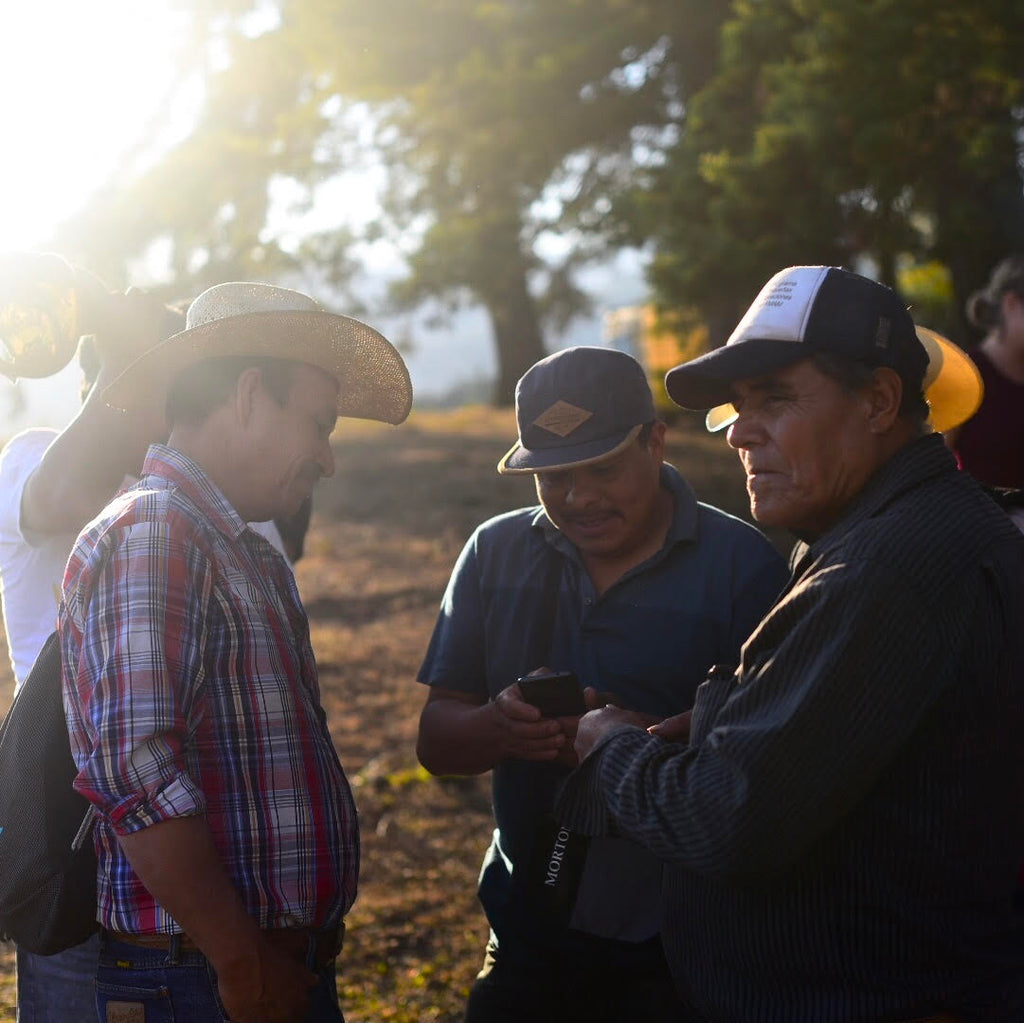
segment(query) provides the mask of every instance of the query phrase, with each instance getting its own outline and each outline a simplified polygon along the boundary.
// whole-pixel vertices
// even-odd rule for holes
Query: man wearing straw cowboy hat
[[[79,790],[97,807],[98,917],[102,929],[96,1005],[101,1019],[145,1020],[170,1010],[179,1020],[341,1020],[334,984],[334,963],[357,884],[359,843],[355,807],[325,721],[305,614],[286,561],[244,523],[293,513],[334,466],[330,437],[338,415],[401,423],[412,405],[408,373],[398,353],[380,334],[357,321],[328,313],[299,292],[257,283],[228,283],[206,290],[189,307],[185,329],[144,354],[107,387],[103,397],[114,408],[167,407],[168,443],[150,446],[139,483],[112,501],[78,538],[65,574],[59,621],[65,669],[65,702]]]
[[[97,514],[118,490],[135,479],[150,441],[166,437],[162,411],[148,408],[129,414],[112,410],[99,395],[141,352],[184,326],[185,314],[141,290],[111,291],[97,278],[53,253],[13,253],[0,256],[0,336],[14,361],[0,364],[0,372],[42,378],[56,373],[76,352],[82,373],[82,406],[62,430],[33,426],[13,436],[0,451],[0,587],[7,647],[18,691],[56,622],[61,579],[78,531]],[[55,1023],[86,1018],[94,1013],[98,939],[95,935],[81,944],[54,955],[38,955],[17,946],[17,1011],[19,1023]],[[274,520],[251,525],[284,553],[289,550]],[[282,523],[288,535],[299,538],[296,522]],[[70,306],[73,315],[59,315]]]
[[[635,725],[626,712],[606,707],[583,716],[576,736],[581,765],[560,797],[563,821],[593,834],[613,827],[667,860],[665,940],[675,979],[698,1018],[709,1021],[1024,1020],[1024,921],[1012,905],[1024,834],[1024,536],[956,463],[938,434],[969,415],[981,397],[977,373],[961,352],[933,333],[920,336],[895,292],[863,277],[831,267],[791,267],[769,280],[725,346],[669,372],[668,392],[683,408],[712,409],[711,426],[725,426],[744,467],[753,515],[762,524],[786,527],[798,537],[789,585],[744,645],[738,668],[714,668],[696,697],[688,743],[673,745]]]

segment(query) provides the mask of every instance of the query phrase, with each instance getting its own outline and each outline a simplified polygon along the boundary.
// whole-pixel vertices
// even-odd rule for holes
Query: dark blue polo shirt
[[[469,538],[453,571],[418,681],[491,699],[521,676],[541,666],[575,670],[582,683],[616,695],[619,705],[665,717],[691,708],[696,690],[714,663],[738,664],[740,647],[788,579],[784,560],[758,529],[698,501],[674,467],[663,466],[662,483],[674,497],[674,517],[663,547],[598,597],[575,547],[555,528],[540,507],[521,509],[485,521]],[[569,771],[557,765],[511,760],[496,765],[493,774],[496,832],[482,869],[480,897],[493,928],[500,939],[511,869],[528,854],[538,820],[552,806],[555,790]],[[548,561],[553,557],[561,568],[549,653],[531,650]]]

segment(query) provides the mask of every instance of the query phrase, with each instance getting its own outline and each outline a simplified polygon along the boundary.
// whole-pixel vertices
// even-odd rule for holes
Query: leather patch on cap
[[[593,413],[560,399],[534,420],[533,425],[540,427],[563,438],[569,435],[585,422],[592,417]]]
[[[140,1002],[110,1001],[106,1003],[106,1012],[105,1019],[106,1023],[145,1023],[146,1017],[145,1004]]]

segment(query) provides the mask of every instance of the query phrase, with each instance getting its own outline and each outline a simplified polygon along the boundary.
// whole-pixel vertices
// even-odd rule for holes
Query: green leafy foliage
[[[1024,4],[994,0],[969,5],[900,0],[746,0],[736,3],[721,32],[721,63],[717,73],[690,100],[685,131],[665,164],[626,210],[639,237],[657,239],[653,280],[666,304],[700,304],[721,339],[762,282],[784,264],[824,262],[866,267],[893,285],[903,265],[936,260],[951,269],[953,287],[949,298],[960,303],[999,258],[1024,241],[1024,201],[1021,194]]]
[[[650,279],[658,307],[701,322],[712,345],[721,342],[764,279],[788,263],[837,263],[861,269],[899,286],[917,268],[937,264],[949,272],[950,288],[930,293],[928,315],[956,333],[964,299],[1000,257],[1024,244],[1024,64],[1024,0],[710,0],[180,0],[195,33],[182,79],[204,97],[193,129],[180,143],[138,156],[65,234],[59,247],[116,281],[126,261],[161,245],[178,296],[228,277],[299,275],[335,305],[358,269],[359,243],[385,238],[400,247],[407,273],[387,295],[391,309],[406,309],[430,299],[442,315],[472,302],[488,310],[499,366],[496,400],[510,403],[515,381],[545,351],[544,336],[588,308],[575,276],[580,267],[628,241],[652,253]],[[380,181],[380,203],[355,223],[330,187],[366,176]],[[318,214],[299,230],[281,225],[282,204],[294,215]]]
[[[311,203],[319,187],[339,174],[383,169],[382,209],[366,236],[400,239],[410,273],[391,290],[392,305],[405,308],[432,297],[452,308],[469,301],[483,304],[490,316],[499,360],[498,399],[508,402],[517,377],[544,352],[543,321],[560,326],[587,305],[572,278],[574,269],[603,251],[610,193],[627,186],[644,126],[665,122],[667,63],[657,57],[663,33],[658,17],[670,5],[603,0],[570,0],[564,3],[452,0],[283,0],[257,5],[213,1],[190,4],[197,39],[195,72],[205,87],[205,102],[194,132],[149,169],[120,183],[79,238],[97,233],[100,223],[116,223],[116,244],[137,253],[158,236],[170,241],[173,276],[199,285],[228,274],[273,273],[309,263],[352,246],[343,223],[328,224],[308,246],[287,245],[270,224],[272,185],[285,179],[301,187],[298,202]],[[574,231],[573,244],[556,256],[542,256],[537,239],[549,231]],[[344,284],[352,269],[345,261],[325,267],[330,284]]]

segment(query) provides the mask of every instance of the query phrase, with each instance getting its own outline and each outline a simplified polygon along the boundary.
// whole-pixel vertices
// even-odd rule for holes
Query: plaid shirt
[[[181,929],[150,895],[133,871],[116,838],[172,818],[203,814],[224,864],[252,917],[263,927],[335,925],[355,899],[359,860],[359,838],[355,806],[322,710],[307,621],[290,568],[268,542],[252,531],[198,466],[173,449],[155,444],[149,451],[139,483],[116,498],[80,535],[66,569],[59,620],[65,668],[65,702],[73,755],[80,770],[75,785],[98,809],[98,920],[108,929],[142,934],[175,932]]]

